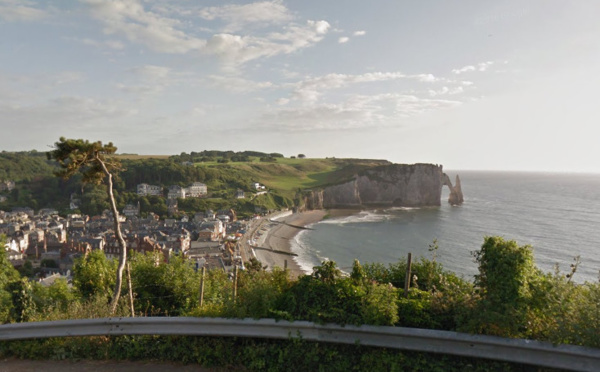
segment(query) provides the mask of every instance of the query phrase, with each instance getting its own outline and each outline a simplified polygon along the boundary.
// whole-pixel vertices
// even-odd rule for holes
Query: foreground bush
[[[388,265],[355,263],[350,275],[344,275],[334,262],[328,261],[314,268],[313,273],[292,281],[286,270],[264,271],[260,264],[247,265],[248,269],[239,273],[236,282],[221,270],[210,270],[205,274],[203,302],[200,307],[200,275],[189,261],[176,257],[168,263],[161,262],[154,254],[132,256],[130,262],[135,316],[188,316],[272,318],[291,320],[305,320],[321,323],[386,325],[448,330],[526,338],[600,348],[600,283],[576,284],[572,279],[578,266],[574,264],[569,274],[543,273],[535,267],[531,248],[496,237],[487,237],[480,251],[474,254],[479,266],[479,274],[472,283],[444,269],[436,260],[419,259],[412,267],[411,288],[406,296],[403,290],[407,263],[403,261]],[[405,365],[415,370],[453,370],[438,367],[437,360],[450,361],[468,369],[459,358],[434,357],[432,364],[421,364],[425,354],[413,354],[367,348],[354,349],[349,346],[324,345],[293,339],[288,342],[232,339],[161,337],[129,337],[117,338],[95,337],[80,342],[70,339],[3,343],[0,350],[6,355],[30,357],[39,351],[39,357],[80,357],[86,353],[95,358],[145,358],[156,353],[166,360],[177,354],[180,361],[208,364],[245,366],[252,370],[279,370],[286,362],[308,371],[325,364],[332,370],[344,368],[354,370],[359,366],[393,370]],[[0,321],[7,322],[110,317],[108,305],[116,267],[99,252],[93,252],[77,261],[73,289],[63,281],[58,281],[48,288],[21,278],[6,261],[0,262]],[[122,296],[117,312],[117,316],[129,316],[128,296]],[[221,348],[235,355],[221,361],[215,351]],[[196,345],[196,349],[184,350],[181,339]],[[302,351],[294,351],[294,345],[301,345]],[[513,365],[506,370],[519,370]]]
[[[557,370],[546,369],[525,365],[426,353],[406,352],[355,345],[339,345],[310,342],[294,337],[284,341],[238,338],[221,338],[170,336],[117,336],[111,337],[66,338],[0,343],[0,358],[13,357],[28,359],[88,359],[111,360],[148,360],[169,361],[186,364],[196,364],[206,367],[216,367],[230,370],[253,371],[386,371],[495,372],[548,372]]]

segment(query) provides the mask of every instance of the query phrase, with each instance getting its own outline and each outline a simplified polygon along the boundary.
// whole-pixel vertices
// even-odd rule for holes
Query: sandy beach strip
[[[277,267],[284,268],[287,260],[287,268],[289,269],[291,277],[297,277],[306,274],[295,261],[293,256],[272,251],[278,251],[291,253],[291,241],[302,229],[297,228],[274,222],[265,219],[257,232],[256,246],[261,247],[254,250],[257,258],[264,265],[268,266],[267,270]],[[274,220],[298,226],[306,226],[317,222],[321,220],[327,215],[327,211],[321,210],[314,210],[286,215]]]

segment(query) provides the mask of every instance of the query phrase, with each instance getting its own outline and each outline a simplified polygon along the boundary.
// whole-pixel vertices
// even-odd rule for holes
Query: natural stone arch
[[[462,192],[460,179],[457,174],[455,181],[455,185],[453,186],[451,181],[447,174],[444,173],[443,181],[443,185],[449,186],[450,194],[448,199],[448,203],[452,205],[461,205],[464,201],[463,193]]]

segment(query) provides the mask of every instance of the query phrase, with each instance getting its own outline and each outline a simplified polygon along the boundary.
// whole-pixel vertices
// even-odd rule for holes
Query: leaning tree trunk
[[[126,264],[127,256],[126,243],[123,237],[119,220],[119,216],[113,192],[112,174],[108,170],[104,162],[98,159],[108,180],[108,189],[107,191],[111,205],[114,221],[114,226],[115,232],[120,248],[120,254],[114,293],[111,302],[111,312],[113,315],[116,311],[121,292],[123,272]]]

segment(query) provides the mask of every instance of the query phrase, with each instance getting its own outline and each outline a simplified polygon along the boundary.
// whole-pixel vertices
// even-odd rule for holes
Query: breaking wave
[[[361,211],[360,213],[340,218],[333,218],[325,220],[319,222],[319,224],[329,224],[340,225],[358,223],[376,223],[386,221],[395,217],[388,213],[384,213],[372,211]]]

